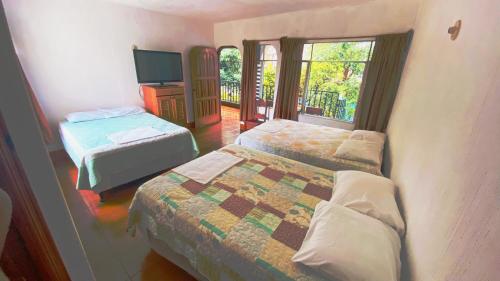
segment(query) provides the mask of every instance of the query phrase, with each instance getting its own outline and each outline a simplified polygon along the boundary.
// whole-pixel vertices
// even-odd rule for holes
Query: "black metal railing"
[[[224,102],[235,105],[239,105],[240,103],[241,92],[240,88],[240,84],[239,82],[235,82],[221,81],[221,101]]]
[[[346,100],[339,98],[339,93],[331,91],[320,90],[317,88],[313,88],[308,90],[305,100],[305,103],[302,107],[302,100],[301,98],[300,103],[303,113],[322,116],[336,119],[348,121],[352,119],[348,116],[346,110]]]
[[[233,82],[221,81],[221,101],[224,102],[234,104],[236,105],[241,103],[240,102],[241,90],[239,82]],[[263,99],[267,101],[273,101],[274,97],[274,86],[270,85],[263,85],[262,88],[257,89],[257,97]]]
[[[321,116],[347,121],[351,121],[352,117],[347,113],[346,106],[346,100],[339,98],[339,93],[332,91],[319,90],[319,87],[308,89],[305,100],[302,98],[303,93],[300,94],[299,101],[299,107],[302,111],[302,113]],[[241,94],[240,86],[240,82],[233,82],[221,81],[221,101],[227,104],[232,105],[239,106]],[[264,85],[259,89],[257,89],[257,98],[258,98],[266,102],[267,107],[273,107],[274,93],[275,88],[271,85]],[[301,104],[305,101],[304,105]]]
[[[268,101],[273,101],[274,99],[274,85],[263,85],[262,88],[257,90],[257,96],[262,99]]]

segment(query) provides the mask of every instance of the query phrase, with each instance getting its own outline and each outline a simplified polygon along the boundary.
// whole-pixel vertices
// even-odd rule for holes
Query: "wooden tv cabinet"
[[[183,86],[163,85],[165,86],[155,85],[142,85],[142,89],[144,97],[145,107],[147,111],[170,122],[180,125],[185,126],[187,125],[185,96]]]

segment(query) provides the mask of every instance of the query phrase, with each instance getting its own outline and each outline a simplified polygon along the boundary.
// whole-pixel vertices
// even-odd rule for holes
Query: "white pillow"
[[[405,225],[402,218],[395,200],[395,186],[391,179],[359,171],[338,171],[336,174],[335,190],[330,200],[330,202],[344,206],[377,219],[392,227],[402,236],[405,231]]]
[[[382,161],[382,155],[383,145],[378,142],[371,142],[360,140],[354,140],[348,139],[343,141],[341,145],[337,149],[335,153],[335,157],[351,160],[357,161],[378,166],[380,166]]]
[[[393,229],[378,220],[341,206],[323,201],[317,205],[308,231],[300,249],[292,258],[292,262],[299,262],[313,268],[320,270],[331,279],[346,281],[394,281],[399,280],[400,270],[400,253],[401,243],[398,235]]]
[[[145,112],[144,108],[137,106],[126,106],[124,107],[118,107],[114,108],[100,109],[102,111],[107,113],[108,117],[109,118],[123,116],[137,114]]]
[[[353,140],[363,140],[371,142],[384,143],[385,141],[385,134],[380,132],[364,130],[354,130],[350,136],[349,138]]]
[[[106,118],[106,113],[98,110],[94,111],[76,112],[70,113],[65,116],[66,120],[73,123],[86,121],[102,119]]]
[[[102,119],[110,118],[128,115],[136,114],[145,112],[145,110],[138,106],[129,106],[125,107],[121,107],[104,109],[100,109],[92,111],[75,112],[67,114],[65,118],[69,121],[73,123],[87,121]]]

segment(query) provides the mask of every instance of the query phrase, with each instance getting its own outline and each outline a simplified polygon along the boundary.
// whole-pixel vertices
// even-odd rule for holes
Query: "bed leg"
[[[101,203],[105,202],[104,196],[104,192],[100,192],[99,194],[98,192],[99,198]]]

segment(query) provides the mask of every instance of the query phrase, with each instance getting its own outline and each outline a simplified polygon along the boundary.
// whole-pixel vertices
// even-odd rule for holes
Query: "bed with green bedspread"
[[[60,134],[66,151],[78,169],[78,176],[75,188],[92,190],[96,192],[101,192],[127,182],[170,168],[183,164],[195,158],[199,153],[196,141],[189,130],[148,113],[141,113],[109,118],[105,118],[80,122],[63,121],[59,125]],[[162,133],[158,136],[120,144],[113,143],[110,139],[110,135],[145,127],[154,129]]]

